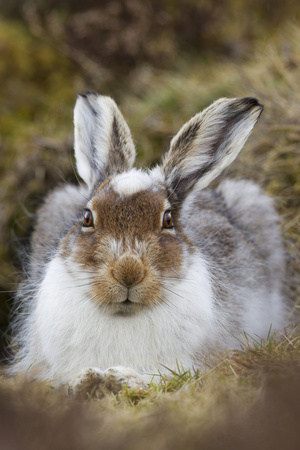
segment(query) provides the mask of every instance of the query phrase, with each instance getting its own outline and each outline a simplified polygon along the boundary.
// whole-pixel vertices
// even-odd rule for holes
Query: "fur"
[[[190,120],[172,140],[170,149],[160,166],[148,171],[131,169],[135,153],[129,129],[113,101],[91,92],[78,99],[75,109],[75,149],[78,171],[87,184],[86,188],[66,186],[51,194],[39,212],[32,240],[32,254],[28,277],[19,290],[19,297],[24,305],[24,313],[15,324],[20,350],[12,367],[12,372],[25,372],[40,379],[53,379],[56,384],[69,383],[75,391],[82,392],[96,379],[98,384],[111,385],[114,376],[118,387],[121,380],[143,386],[155,374],[177,368],[178,364],[186,369],[199,366],[205,354],[217,348],[233,348],[238,344],[234,336],[246,331],[251,334],[267,335],[270,327],[282,328],[287,310],[281,292],[284,269],[284,257],[276,212],[271,201],[251,182],[226,180],[215,190],[203,189],[236,157],[257,121],[262,109],[255,99],[221,99]],[[83,226],[83,208],[88,208],[93,219],[90,226]],[[164,225],[163,216],[172,213],[174,227]]]
[[[96,183],[113,174],[131,168],[134,162],[136,153],[129,129],[121,113],[112,99],[108,97],[99,96],[96,92],[89,91],[84,95],[79,95],[74,110],[75,140],[75,153],[78,173],[91,189]]]

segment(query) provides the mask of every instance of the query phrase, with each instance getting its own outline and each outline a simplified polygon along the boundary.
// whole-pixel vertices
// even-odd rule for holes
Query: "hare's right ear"
[[[130,131],[122,115],[114,101],[109,97],[101,96],[92,91],[88,91],[86,94],[78,96],[74,111],[74,116],[75,136],[74,143],[77,171],[89,188],[100,182],[112,174],[126,171],[130,169],[134,162],[136,154]]]
[[[172,140],[170,148],[163,160],[162,169],[169,195],[174,201],[182,202],[188,193],[195,189],[199,190],[204,188],[228,166],[236,157],[242,148],[261,114],[263,107],[255,98],[242,98],[228,99],[224,98],[217,101],[186,123]]]

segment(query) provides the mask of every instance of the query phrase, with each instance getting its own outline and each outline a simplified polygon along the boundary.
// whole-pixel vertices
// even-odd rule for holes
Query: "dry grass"
[[[244,336],[241,350],[217,356],[211,363],[211,368],[201,372],[174,373],[169,379],[162,378],[160,385],[151,385],[147,391],[135,391],[124,388],[120,394],[108,396],[98,402],[88,398],[82,403],[64,397],[62,393],[52,389],[50,384],[27,383],[14,380],[3,380],[0,386],[1,407],[0,412],[0,442],[3,448],[22,449],[56,448],[125,449],[178,449],[187,448],[228,449],[249,448],[297,449],[298,437],[297,415],[300,411],[300,390],[298,381],[300,369],[300,337],[297,328],[278,336],[272,334],[266,341],[258,340],[254,344]]]

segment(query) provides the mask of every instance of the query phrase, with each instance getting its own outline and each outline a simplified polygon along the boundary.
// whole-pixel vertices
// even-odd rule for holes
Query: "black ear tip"
[[[77,98],[86,98],[92,96],[96,97],[100,95],[95,91],[91,90],[86,90],[84,93],[80,94],[77,95]]]
[[[252,97],[244,97],[246,98],[242,98],[241,100],[244,105],[249,108],[258,107],[262,110],[264,109],[264,105],[260,104],[258,100],[256,98]]]

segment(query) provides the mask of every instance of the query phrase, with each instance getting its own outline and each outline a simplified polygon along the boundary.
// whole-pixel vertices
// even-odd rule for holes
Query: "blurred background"
[[[20,271],[34,222],[34,213],[48,191],[65,180],[76,182],[72,152],[73,138],[72,112],[77,93],[90,89],[112,96],[118,103],[132,131],[138,153],[138,165],[152,165],[167,150],[170,139],[191,116],[221,96],[256,96],[265,106],[264,114],[241,155],[225,175],[255,179],[273,197],[283,218],[282,226],[289,258],[287,277],[289,296],[299,305],[300,197],[300,4],[299,0],[173,0],[85,0],[0,1],[0,301],[0,358],[4,355],[8,336],[7,327],[13,292],[20,277]]]

